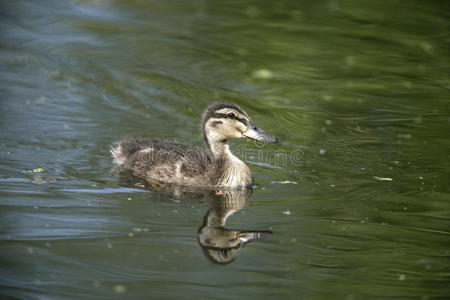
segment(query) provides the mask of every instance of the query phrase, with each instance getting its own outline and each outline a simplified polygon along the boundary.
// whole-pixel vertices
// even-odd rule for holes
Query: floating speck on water
[[[46,101],[46,98],[43,96],[40,97],[35,99],[35,102],[38,103],[42,103]]]
[[[420,117],[415,117],[414,119],[413,117],[413,122],[416,123],[422,123],[422,118]]]
[[[107,248],[111,249],[112,247],[113,249],[113,245],[111,243],[107,243]]]
[[[356,64],[356,60],[355,56],[346,56],[344,60],[347,65],[352,66]]]
[[[297,182],[293,181],[286,180],[284,181],[271,181],[271,183],[286,184],[298,184]]]
[[[117,285],[113,287],[114,292],[118,293],[122,293],[126,292],[126,287],[123,285]]]
[[[142,228],[136,227],[132,229],[134,230],[133,231],[137,232],[141,232],[142,230]]]
[[[422,180],[424,178],[421,176],[418,178]]]
[[[410,134],[398,134],[397,136],[398,138],[407,139],[411,139],[412,137],[412,135]]]
[[[27,248],[27,252],[30,254],[33,254],[34,252],[33,248]]]
[[[248,17],[253,18],[254,18],[260,15],[261,14],[260,9],[255,6],[250,6],[246,8],[245,12]]]
[[[333,100],[333,97],[330,95],[329,95],[325,94],[327,95],[322,95],[322,99],[328,102]]]
[[[45,227],[48,228],[50,227],[50,224],[45,224]]]
[[[324,148],[320,149],[319,153],[322,155],[326,153],[326,149],[322,149]]]
[[[134,235],[134,234],[130,232],[129,234],[128,232],[128,235],[129,237],[133,237]]]
[[[387,177],[380,177],[374,176],[374,179],[380,181],[391,181],[394,179]]]
[[[52,70],[50,73],[50,74],[53,79],[57,79],[59,76],[60,78],[61,72],[57,70]]]
[[[336,186],[333,184],[329,186],[334,187]]]
[[[420,46],[423,50],[429,54],[432,54],[433,50],[433,48],[432,44],[427,41],[425,41],[421,43]]]
[[[406,275],[402,274],[400,276],[399,274],[399,279],[400,281],[404,281],[406,279]]]
[[[293,243],[295,243],[297,241],[296,238],[291,238],[291,240],[289,240]]]
[[[252,72],[252,77],[256,79],[271,79],[273,76],[272,72],[270,70],[264,69],[260,69]]]
[[[12,153],[10,152],[6,152],[7,155],[10,155]]]
[[[279,183],[284,184],[296,184],[298,183],[294,181],[290,181],[286,180]]]
[[[45,247],[50,248],[51,246],[52,245],[48,242],[47,241],[44,245]]]
[[[402,83],[404,87],[409,89],[413,87],[413,84],[409,81],[402,81]]]
[[[331,120],[325,120],[325,124],[328,125],[332,125],[333,123],[333,121]]]
[[[244,70],[247,68],[247,63],[245,62],[240,62],[238,65],[239,69]]]
[[[130,197],[128,197],[127,200],[130,201],[133,199]]]
[[[34,178],[33,183],[38,184],[45,184],[49,182],[44,178],[39,176],[36,176],[33,178],[33,180]]]
[[[291,213],[288,209],[287,211],[283,211],[283,214],[288,215],[292,214]]]
[[[36,168],[31,171],[34,173],[40,173],[44,171],[44,169],[42,168]]]

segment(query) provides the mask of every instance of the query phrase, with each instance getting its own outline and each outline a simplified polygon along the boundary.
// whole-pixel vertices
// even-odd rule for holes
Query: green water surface
[[[387,1],[220,1],[22,0],[0,2],[0,295],[2,299],[440,299],[450,299],[450,158],[449,1]],[[226,195],[178,197],[144,187],[138,182],[123,182],[113,173],[109,147],[124,137],[174,138],[190,144],[203,145],[199,122],[203,109],[214,100],[236,102],[249,113],[257,125],[280,138],[278,144],[262,145],[240,140],[231,141],[231,150],[251,167],[256,185],[252,193],[227,202]],[[202,244],[239,231],[261,232],[261,239],[234,250],[235,259],[226,264],[214,263]],[[215,226],[214,219],[228,214],[225,226]]]

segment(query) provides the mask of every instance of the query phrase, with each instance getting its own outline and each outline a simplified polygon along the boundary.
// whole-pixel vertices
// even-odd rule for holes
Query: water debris
[[[37,103],[42,103],[46,101],[46,98],[43,96],[40,97],[35,99],[34,101]]]
[[[332,125],[333,123],[333,121],[331,120],[325,120],[325,124],[328,125]]]
[[[34,168],[36,169],[28,170],[24,170],[23,173],[41,173],[45,170],[42,168]]]
[[[252,77],[256,79],[271,79],[273,77],[273,73],[270,70],[266,69],[260,69],[252,72]]]
[[[326,149],[322,149],[324,148],[320,149],[319,153],[322,155],[326,153]]]
[[[322,99],[325,101],[329,102],[333,100],[333,97],[331,95],[325,94],[326,95],[322,95]]]
[[[122,285],[118,284],[120,285],[115,285],[113,288],[114,292],[118,293],[122,293],[126,292],[126,287],[123,285]]]
[[[287,215],[291,215],[291,212],[288,210],[284,211],[283,210],[283,214]]]
[[[284,181],[271,181],[271,183],[287,184],[298,184],[297,182],[293,181],[286,180]]]
[[[400,276],[399,274],[399,279],[400,281],[404,281],[406,279],[406,275],[402,274]]]
[[[399,138],[406,139],[411,139],[412,137],[412,135],[410,134],[404,134],[400,133],[396,136]]]
[[[49,182],[45,179],[39,176],[37,176],[33,178],[33,183],[38,184],[45,184]]]
[[[387,177],[380,177],[374,176],[374,179],[380,181],[391,181],[394,179]]]
[[[130,201],[133,199],[130,197],[128,197],[127,200]]]
[[[261,12],[258,7],[252,6],[250,6],[246,8],[245,12],[247,16],[251,18],[255,18],[259,16],[261,13]]]

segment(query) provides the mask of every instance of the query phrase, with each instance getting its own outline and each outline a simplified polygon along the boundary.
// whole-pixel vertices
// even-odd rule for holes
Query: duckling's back
[[[213,172],[218,169],[214,167],[212,161],[204,151],[199,148],[193,148],[176,141],[153,140],[133,139],[127,139],[120,142],[119,146],[111,149],[115,164],[120,167],[133,171],[135,175],[151,180],[187,185],[206,186],[214,186],[218,178]]]

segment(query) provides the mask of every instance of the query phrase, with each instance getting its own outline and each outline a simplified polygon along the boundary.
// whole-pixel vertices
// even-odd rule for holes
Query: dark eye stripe
[[[229,118],[227,114],[219,113],[215,113],[210,117],[217,118],[225,118],[225,119]],[[244,118],[240,118],[236,116],[234,119],[235,119],[247,126],[248,125],[248,121]]]

